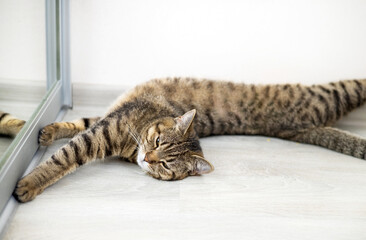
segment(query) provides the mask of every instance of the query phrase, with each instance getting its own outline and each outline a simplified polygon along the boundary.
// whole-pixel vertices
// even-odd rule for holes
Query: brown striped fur
[[[77,168],[95,159],[111,156],[120,156],[139,165],[142,169],[155,178],[166,180],[179,180],[191,175],[198,175],[211,172],[214,168],[204,157],[199,142],[199,137],[228,134],[263,135],[317,145],[362,159],[366,159],[366,140],[349,133],[330,127],[340,118],[366,101],[366,80],[352,80],[309,86],[284,84],[280,85],[251,85],[220,81],[202,80],[187,78],[168,78],[154,80],[138,86],[118,99],[103,118],[82,119],[67,123],[54,123],[42,129],[39,140],[42,145],[48,145],[59,138],[73,137],[68,144],[59,149],[51,158],[41,164],[28,175],[19,181],[14,194],[19,201],[25,202],[33,199],[47,187]]]
[[[11,136],[13,137],[14,136],[21,130],[25,123],[25,121],[17,118],[8,113],[0,111],[0,135]]]

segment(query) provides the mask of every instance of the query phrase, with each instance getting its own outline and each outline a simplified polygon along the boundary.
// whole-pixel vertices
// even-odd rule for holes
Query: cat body
[[[191,175],[198,175],[211,172],[214,168],[204,157],[199,141],[200,137],[216,135],[262,135],[317,145],[365,160],[366,140],[346,132],[331,127],[337,120],[352,110],[362,105],[366,99],[366,80],[351,80],[319,85],[305,86],[299,84],[257,85],[186,78],[168,78],[154,80],[138,86],[128,93],[120,97],[112,106],[104,117],[86,118],[64,123],[54,123],[43,128],[39,138],[41,145],[48,145],[59,138],[73,137],[70,142],[61,148],[47,160],[18,182],[14,195],[21,202],[32,200],[47,187],[77,168],[95,159],[113,156],[119,156],[137,164],[152,177],[164,180],[179,180]]]

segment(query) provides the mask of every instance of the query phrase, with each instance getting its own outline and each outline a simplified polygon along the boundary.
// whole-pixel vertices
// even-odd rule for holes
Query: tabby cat
[[[214,135],[233,135],[237,134],[252,135],[265,135],[320,146],[362,159],[366,159],[366,140],[346,132],[330,127],[340,118],[366,101],[366,80],[349,80],[320,85],[304,86],[299,84],[267,85],[251,85],[220,81],[202,80],[187,78],[170,78],[166,79],[156,79],[136,87],[130,92],[118,99],[103,118],[85,118],[69,122],[54,123],[43,128],[40,133],[39,140],[41,145],[49,145],[54,141],[61,138],[73,137],[69,142],[17,183],[14,195],[21,203],[32,200],[46,188],[79,167],[95,159],[113,156],[119,156],[137,164],[152,177],[163,180],[179,180],[188,176],[205,174],[214,170],[213,166],[205,159],[198,138]]]
[[[15,136],[21,129],[24,126],[25,122],[24,120],[21,120],[9,114],[2,111],[0,111],[0,135],[11,136]]]

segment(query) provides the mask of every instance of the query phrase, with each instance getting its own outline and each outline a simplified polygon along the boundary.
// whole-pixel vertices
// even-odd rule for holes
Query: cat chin
[[[145,161],[144,160],[146,153],[145,154],[141,148],[138,152],[137,158],[137,162],[140,167],[146,172],[150,172],[148,171],[150,170],[147,162]]]

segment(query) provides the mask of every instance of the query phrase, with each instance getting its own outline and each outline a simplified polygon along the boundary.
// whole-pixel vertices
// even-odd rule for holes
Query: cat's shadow
[[[0,134],[0,138],[13,139],[14,137],[8,135]]]

